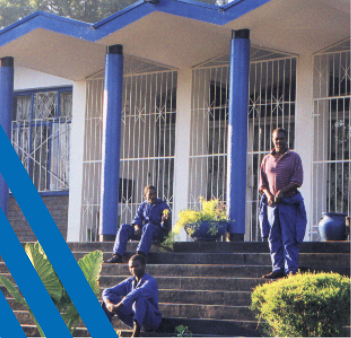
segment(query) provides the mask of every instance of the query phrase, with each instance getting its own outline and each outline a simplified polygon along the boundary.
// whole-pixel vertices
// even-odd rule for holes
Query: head
[[[136,254],[131,257],[129,261],[129,269],[131,274],[139,279],[145,274],[146,265],[146,261],[144,256]]]
[[[285,152],[287,148],[287,134],[285,130],[281,128],[278,128],[274,130],[272,134],[272,141],[274,145],[275,151],[279,153]]]
[[[144,194],[147,201],[152,204],[155,204],[157,200],[157,192],[156,188],[152,185],[149,185],[144,188]]]

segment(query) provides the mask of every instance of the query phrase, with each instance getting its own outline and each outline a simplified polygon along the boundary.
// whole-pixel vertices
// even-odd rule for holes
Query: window
[[[16,92],[14,98],[14,104],[12,122],[12,143],[23,164],[39,192],[52,191],[68,191],[69,187],[69,149],[70,127],[72,112],[72,88],[57,88],[55,89],[40,90],[21,92]]]
[[[351,214],[351,123],[351,110],[350,106],[351,96],[351,67],[350,40],[348,39],[314,56],[314,110],[313,114],[314,122],[313,177],[313,219],[313,230],[311,236],[312,241],[320,239],[317,227],[323,212],[334,212]]]

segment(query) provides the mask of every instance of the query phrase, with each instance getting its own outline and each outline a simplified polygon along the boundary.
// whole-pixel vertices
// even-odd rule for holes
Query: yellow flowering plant
[[[187,233],[190,235],[195,232],[200,225],[201,221],[227,222],[228,220],[226,213],[226,207],[224,203],[220,201],[216,198],[207,201],[202,197],[200,197],[201,211],[190,210],[190,209],[180,211],[178,214],[178,219],[173,230],[175,234],[179,233],[181,229],[192,224],[192,228],[187,230]],[[216,226],[214,226],[209,229],[209,235],[216,235],[218,230]]]

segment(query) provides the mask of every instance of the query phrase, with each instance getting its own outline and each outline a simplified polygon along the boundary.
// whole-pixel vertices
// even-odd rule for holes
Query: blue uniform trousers
[[[113,250],[113,254],[118,254],[122,256],[125,254],[127,241],[131,239],[134,240],[140,240],[137,250],[142,252],[147,255],[151,247],[152,241],[162,241],[167,232],[162,228],[151,223],[148,223],[142,226],[142,230],[141,239],[139,236],[135,236],[134,231],[134,226],[127,224],[122,224],[122,225],[117,234]]]
[[[298,243],[296,234],[298,206],[293,204],[287,205],[278,204],[276,207],[267,207],[268,222],[270,227],[269,242],[272,264],[272,271],[281,271],[288,273],[291,271],[296,272],[298,271],[299,243]]]
[[[144,330],[148,332],[155,331],[159,326],[161,324],[162,318],[158,310],[150,303],[146,297],[140,297],[135,301],[134,301],[131,307],[122,306],[120,310],[117,313],[118,318],[124,323],[129,326],[133,328],[133,321],[137,321],[141,327],[144,327]],[[108,297],[112,303],[117,304],[123,299],[116,295],[110,296]],[[107,310],[104,302],[102,306],[110,322],[114,315],[114,314]]]

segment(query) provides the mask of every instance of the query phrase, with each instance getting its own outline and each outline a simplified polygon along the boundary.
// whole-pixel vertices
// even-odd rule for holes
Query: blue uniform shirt
[[[142,297],[146,297],[150,303],[154,306],[160,316],[162,315],[158,310],[158,286],[156,281],[153,277],[146,273],[140,280],[137,284],[136,277],[131,277],[123,281],[117,285],[111,288],[105,289],[103,293],[103,299],[104,301],[115,298],[112,296],[116,295],[122,297],[124,297],[122,301],[125,307],[131,307],[133,303],[137,298]]]
[[[164,210],[169,210],[169,206],[163,200],[159,199],[158,198],[155,204],[150,204],[148,201],[144,201],[139,207],[136,215],[133,221],[132,220],[132,225],[138,225],[140,229],[144,224],[149,223],[151,223],[157,226],[161,226],[161,220],[163,213]]]

